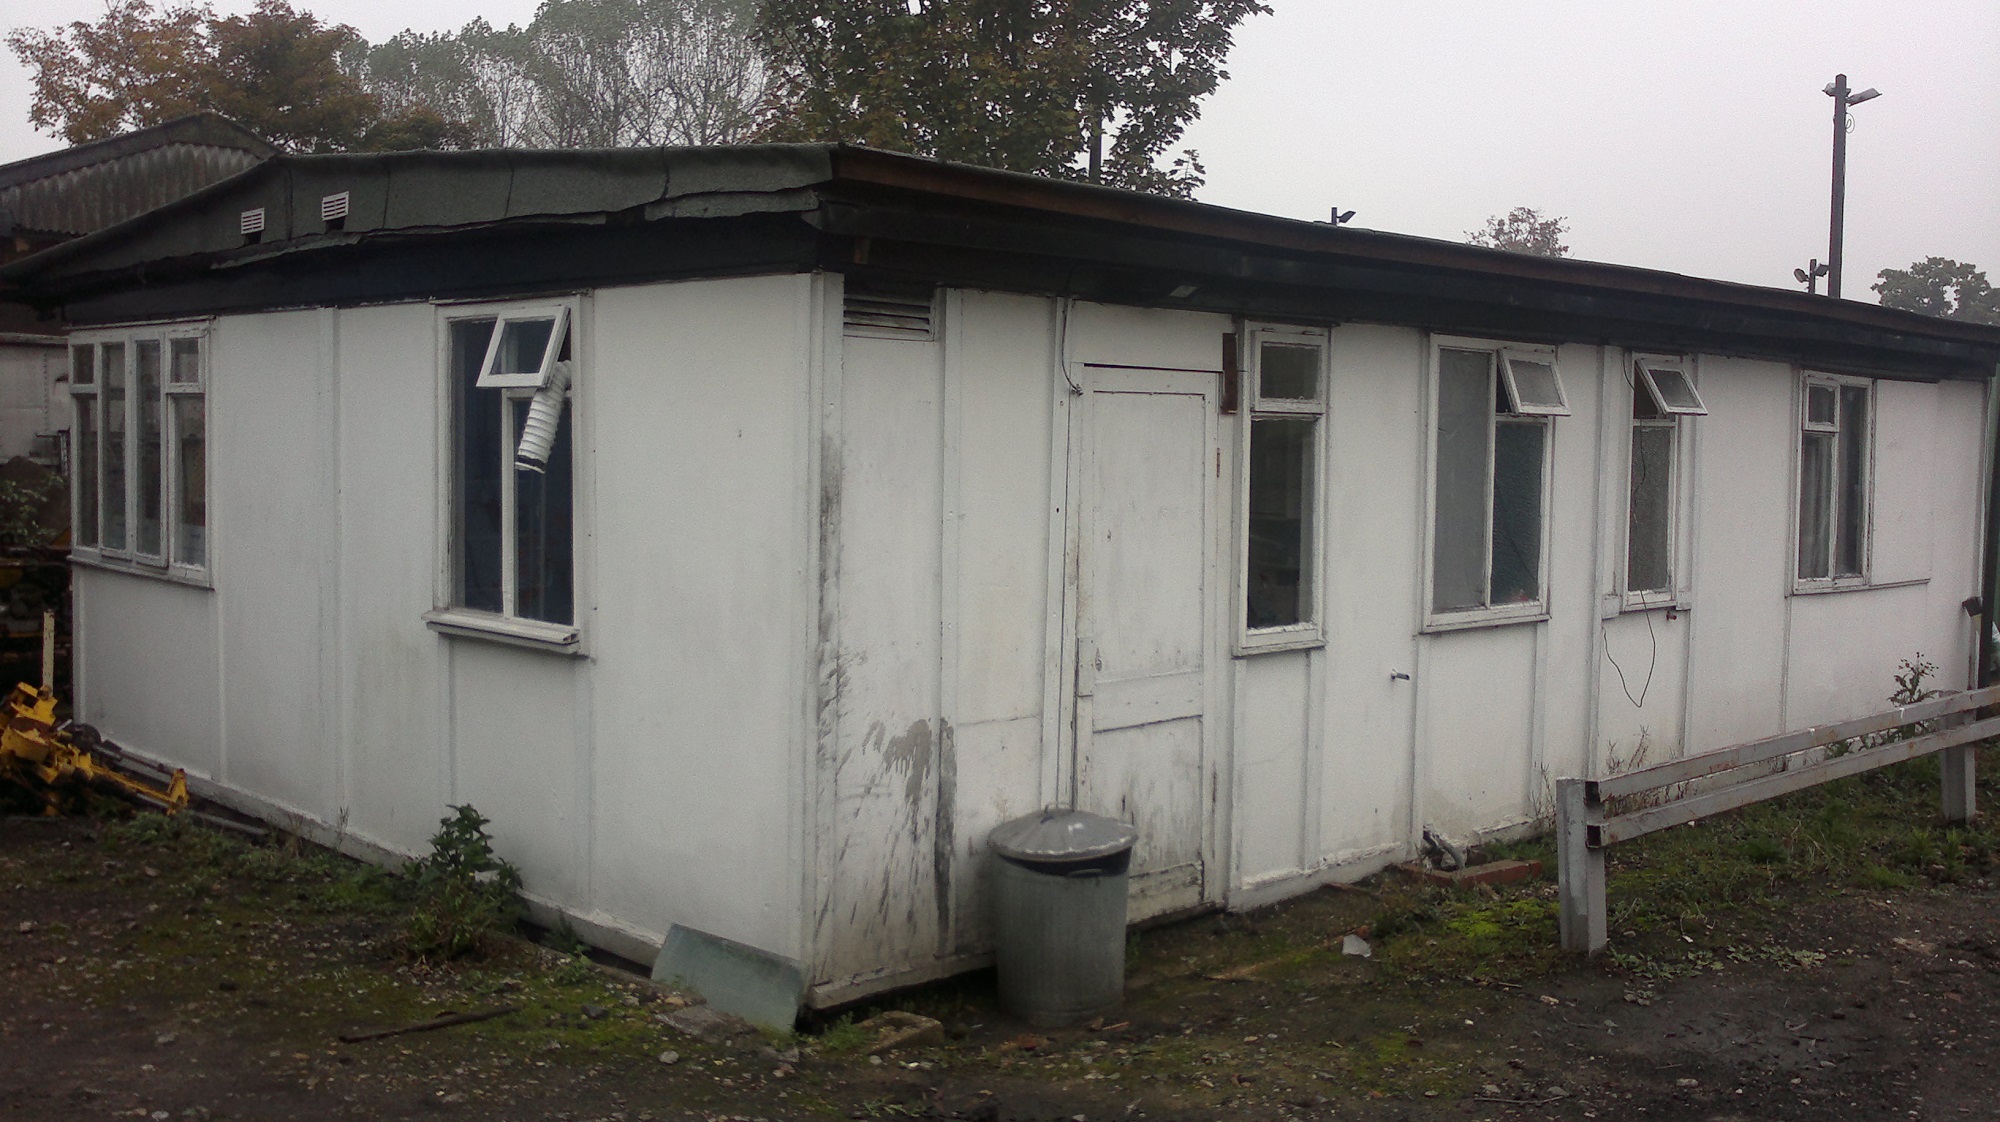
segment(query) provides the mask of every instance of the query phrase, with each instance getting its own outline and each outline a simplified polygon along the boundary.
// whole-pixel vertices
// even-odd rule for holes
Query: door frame
[[[1048,584],[1050,591],[1046,636],[1041,790],[1043,805],[1075,806],[1079,741],[1078,667],[1081,581],[1084,575],[1080,536],[1085,513],[1077,507],[1083,497],[1089,409],[1085,397],[1092,391],[1093,371],[1192,375],[1209,381],[1203,392],[1208,466],[1204,503],[1204,663],[1202,738],[1203,762],[1200,775],[1202,880],[1198,904],[1186,910],[1202,910],[1226,899],[1234,875],[1231,819],[1232,731],[1228,662],[1231,657],[1227,609],[1235,586],[1226,539],[1233,530],[1233,518],[1223,501],[1235,484],[1234,426],[1222,423],[1220,411],[1222,371],[1214,368],[1127,365],[1071,360],[1065,353],[1055,365],[1051,435]]]

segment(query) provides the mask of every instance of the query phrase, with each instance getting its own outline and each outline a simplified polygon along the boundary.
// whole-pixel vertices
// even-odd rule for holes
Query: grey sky
[[[1866,299],[1877,270],[1935,254],[1973,262],[2000,278],[2000,5],[1987,0],[1887,4],[1831,0],[1677,0],[1673,3],[1448,3],[1425,0],[1365,4],[1274,0],[1276,14],[1247,22],[1228,65],[1233,75],[1186,137],[1209,169],[1205,202],[1303,218],[1323,218],[1332,204],[1357,211],[1356,225],[1457,240],[1491,215],[1522,204],[1569,217],[1575,256],[1760,284],[1791,286],[1791,269],[1825,253],[1832,101],[1819,91],[1838,72],[1884,96],[1855,109],[1850,144],[1846,295]],[[499,24],[532,18],[534,0],[442,0],[421,6],[377,0],[308,0],[302,5],[380,40],[409,25],[425,31],[456,27],[478,13]],[[58,146],[26,125],[27,77],[10,56],[0,63],[0,163]],[[97,17],[95,0],[45,0],[31,9],[37,25]],[[252,4],[225,0],[218,10],[243,11]]]

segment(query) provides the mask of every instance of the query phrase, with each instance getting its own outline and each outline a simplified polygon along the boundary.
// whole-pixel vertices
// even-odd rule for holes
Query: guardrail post
[[[1588,827],[1594,808],[1587,799],[1585,779],[1563,778],[1557,781],[1558,874],[1560,903],[1559,922],[1562,945],[1565,950],[1592,955],[1605,948],[1608,938],[1605,891],[1605,852],[1588,845]]]
[[[1970,823],[1976,816],[1976,757],[1974,743],[1945,747],[1939,755],[1942,789],[1943,816],[1949,823]],[[1940,722],[1946,727],[1961,725],[1973,719],[1976,714],[1966,713]]]

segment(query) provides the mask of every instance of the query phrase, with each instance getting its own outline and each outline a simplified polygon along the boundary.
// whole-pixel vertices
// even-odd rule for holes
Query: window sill
[[[1309,624],[1278,628],[1262,629],[1239,635],[1233,653],[1235,657],[1248,657],[1262,654],[1325,648],[1326,643],[1322,628]]]
[[[1861,578],[1848,578],[1835,581],[1801,581],[1794,584],[1791,594],[1804,596],[1861,591],[1884,590],[1929,585],[1929,577],[1871,583]]]
[[[212,591],[215,585],[207,570],[181,566],[159,565],[114,557],[106,557],[93,552],[73,550],[67,558],[71,564],[106,572],[111,572]]]
[[[1692,606],[1689,597],[1663,593],[1627,593],[1619,607],[1619,614],[1648,612],[1664,610],[1673,611],[1686,611]]]
[[[512,618],[462,609],[436,609],[423,614],[424,623],[432,630],[449,637],[481,640],[573,657],[583,657],[580,629],[575,626]]]
[[[1420,630],[1420,634],[1432,634],[1520,624],[1545,622],[1551,617],[1546,604],[1533,604],[1429,617]]]

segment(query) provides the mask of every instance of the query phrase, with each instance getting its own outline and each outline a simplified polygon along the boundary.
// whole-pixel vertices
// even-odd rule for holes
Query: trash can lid
[[[989,845],[1003,856],[1021,860],[1055,862],[1092,860],[1121,852],[1133,846],[1138,836],[1135,826],[1108,817],[1078,810],[1052,807],[1036,813],[1011,820],[994,828],[989,835]]]

